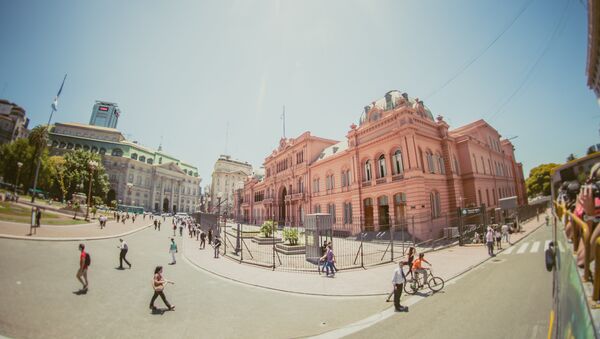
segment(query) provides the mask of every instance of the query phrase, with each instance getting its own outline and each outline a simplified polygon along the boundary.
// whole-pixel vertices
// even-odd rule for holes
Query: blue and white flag
[[[57,111],[58,101],[58,99],[62,91],[67,75],[66,73],[63,79],[63,80],[63,81],[59,90],[56,96],[55,97],[53,102],[51,106],[54,111]]]

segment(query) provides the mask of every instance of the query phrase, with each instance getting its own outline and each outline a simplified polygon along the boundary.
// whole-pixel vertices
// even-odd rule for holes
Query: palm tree
[[[31,160],[31,167],[29,168],[36,169],[36,162],[42,160],[38,158],[40,158],[43,151],[47,144],[48,138],[48,125],[39,125],[32,129],[28,137],[29,144],[34,147],[34,155]],[[28,183],[29,181],[33,187],[33,182],[35,173],[30,173]],[[35,195],[35,192],[32,193]]]

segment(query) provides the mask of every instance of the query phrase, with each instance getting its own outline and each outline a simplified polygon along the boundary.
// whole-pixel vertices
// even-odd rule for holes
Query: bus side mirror
[[[556,264],[556,261],[554,247],[553,242],[550,242],[549,246],[548,247],[545,251],[545,257],[546,271],[551,272],[554,268]]]

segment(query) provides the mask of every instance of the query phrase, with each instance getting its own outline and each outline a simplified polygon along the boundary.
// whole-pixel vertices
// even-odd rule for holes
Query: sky
[[[343,140],[352,123],[358,123],[363,107],[394,88],[422,99],[435,115],[442,115],[453,128],[484,118],[506,138],[513,138],[517,160],[523,163],[526,177],[532,167],[549,162],[563,163],[570,152],[582,157],[590,145],[600,142],[600,109],[596,97],[587,86],[586,72],[588,24],[585,0],[324,1],[257,1],[243,0],[199,1],[58,1],[0,0],[0,42],[0,96],[25,108],[33,126],[47,122],[51,103],[66,72],[68,76],[53,121],[88,123],[95,100],[117,102],[122,111],[118,126],[127,138],[156,149],[161,142],[164,151],[198,167],[203,186],[210,184],[211,171],[218,156],[225,153],[258,167],[276,146],[283,134],[281,114],[285,104],[287,137],[295,137],[306,131],[324,138]]]

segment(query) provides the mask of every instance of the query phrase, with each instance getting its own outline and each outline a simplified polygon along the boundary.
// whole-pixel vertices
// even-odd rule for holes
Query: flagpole
[[[40,155],[36,154],[37,158],[38,156],[37,161],[36,168],[32,190],[32,194],[31,203],[34,203],[35,201],[37,185],[41,163],[41,154],[44,151],[42,147]],[[52,105],[52,109],[48,120],[47,129],[46,133],[50,133],[49,132],[50,125],[53,114],[56,110],[58,99],[62,91],[67,75],[65,74],[63,81],[55,99]],[[42,146],[45,147],[46,145]]]

